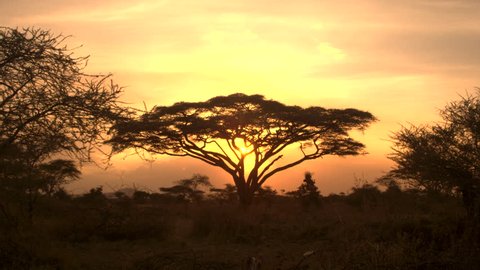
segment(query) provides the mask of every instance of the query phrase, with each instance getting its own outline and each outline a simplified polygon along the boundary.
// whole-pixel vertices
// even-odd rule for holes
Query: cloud
[[[140,16],[146,12],[149,12],[164,4],[164,1],[149,1],[139,3],[124,5],[108,5],[85,8],[87,5],[73,9],[70,7],[65,7],[65,9],[57,8],[43,14],[33,15],[18,17],[13,20],[13,23],[31,24],[46,23],[87,22],[91,23],[114,22],[129,20],[135,17]]]

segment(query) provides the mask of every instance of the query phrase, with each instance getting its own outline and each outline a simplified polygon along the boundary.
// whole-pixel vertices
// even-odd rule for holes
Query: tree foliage
[[[48,162],[43,163],[38,166],[40,178],[40,189],[46,194],[51,196],[56,192],[60,191],[61,187],[66,184],[75,180],[79,179],[81,173],[78,169],[73,161],[69,160],[56,159]]]
[[[387,176],[402,180],[409,185],[427,191],[446,194],[461,193],[469,215],[479,217],[480,181],[480,94],[472,95],[468,94],[455,101],[449,103],[440,113],[443,121],[429,126],[418,126],[404,127],[393,135],[394,148],[390,158],[396,163],[396,167]]]
[[[138,118],[123,122],[114,126],[114,137],[110,142],[118,152],[130,147],[143,149],[151,153],[175,156],[189,156],[203,161],[208,164],[219,167],[231,175],[237,187],[241,201],[245,204],[249,204],[254,194],[268,178],[277,173],[306,161],[329,155],[356,155],[363,152],[364,145],[349,136],[348,131],[352,129],[364,129],[375,119],[370,113],[353,109],[327,109],[320,107],[303,108],[298,106],[288,106],[276,101],[266,99],[260,95],[233,94],[228,96],[218,96],[204,102],[180,102],[170,106],[158,106]],[[296,144],[301,155],[298,159],[281,164],[279,162],[284,156],[285,148]]]
[[[231,184],[225,184],[225,188],[211,188],[210,191],[210,197],[216,200],[223,201],[233,201],[237,199],[238,198],[236,185],[235,186]]]
[[[288,195],[293,195],[293,196],[301,201],[303,205],[307,207],[313,205],[318,205],[320,202],[320,192],[317,187],[315,181],[311,172],[305,172],[304,179],[301,185],[294,191],[288,192]]]
[[[203,199],[205,193],[204,189],[207,190],[212,187],[213,187],[209,180],[208,176],[198,174],[194,174],[191,178],[184,179],[176,181],[176,185],[169,187],[164,187],[160,188],[160,192],[161,191],[168,195],[178,199],[182,201],[199,201]]]
[[[111,82],[108,75],[89,75],[83,72],[88,57],[74,57],[73,51],[64,44],[66,37],[61,35],[54,35],[48,31],[34,28],[16,29],[0,27],[0,151],[4,153],[11,152],[24,153],[23,160],[34,163],[44,160],[59,152],[67,152],[82,160],[88,160],[92,149],[98,146],[113,121],[126,111],[117,104],[122,89]]]
[[[99,150],[107,133],[113,122],[128,115],[129,111],[121,106],[117,100],[123,90],[112,82],[109,75],[90,75],[84,72],[88,57],[76,57],[71,49],[65,45],[66,36],[53,34],[49,31],[36,28],[17,29],[0,26],[0,208],[7,209],[11,205],[27,205],[29,215],[31,219],[36,198],[41,194],[51,195],[61,191],[60,186],[79,177],[80,173],[74,161],[62,159],[66,157],[82,162],[91,160],[91,154],[95,149]]]

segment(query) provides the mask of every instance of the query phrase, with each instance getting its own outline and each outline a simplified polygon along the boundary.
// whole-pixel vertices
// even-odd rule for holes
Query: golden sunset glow
[[[451,100],[480,84],[480,21],[478,1],[428,1],[424,0],[388,1],[375,0],[361,1],[323,1],[311,0],[289,1],[225,1],[217,0],[195,1],[180,0],[100,1],[34,1],[0,1],[0,25],[15,27],[35,26],[72,36],[65,42],[79,55],[91,55],[86,71],[90,73],[112,73],[114,82],[125,87],[123,100],[134,107],[151,109],[154,105],[168,105],[182,101],[204,101],[215,96],[235,93],[260,94],[288,105],[319,106],[330,108],[355,108],[371,112],[380,120],[363,132],[355,132],[354,138],[365,144],[368,155],[342,158],[330,157],[307,162],[273,177],[266,183],[274,188],[291,190],[299,185],[305,171],[312,171],[322,193],[347,191],[352,185],[354,177],[362,177],[372,181],[390,169],[391,163],[386,156],[390,151],[389,135],[403,125],[424,123],[438,119],[438,110]],[[154,189],[196,173],[207,174],[216,186],[232,182],[224,173],[192,159],[156,156],[156,162],[148,163],[135,156],[118,155],[112,159],[112,166],[106,172],[94,166],[84,166],[82,180],[71,186],[74,191],[83,191],[93,186],[105,184],[115,187],[134,184]],[[252,147],[247,144],[238,145],[239,153],[251,158]],[[298,146],[293,146],[289,153],[294,156],[299,154]]]
[[[245,156],[246,155],[250,152],[249,151],[246,147],[240,147],[240,152],[243,153],[241,154]]]
[[[240,152],[241,156],[245,156],[244,157],[252,153],[253,151],[253,147],[251,143],[245,140],[240,138],[236,138],[234,141],[234,149],[236,149]]]

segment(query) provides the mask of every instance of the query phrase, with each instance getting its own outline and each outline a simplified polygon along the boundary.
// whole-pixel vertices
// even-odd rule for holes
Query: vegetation
[[[200,188],[209,188],[213,187],[210,182],[208,177],[203,175],[196,174],[188,179],[184,179],[177,181],[177,185],[171,186],[173,187],[168,187],[160,188],[160,191],[164,192],[168,196],[173,197],[181,201],[201,201],[204,197],[205,192]]]
[[[321,198],[322,206],[305,208],[302,199],[289,196],[273,195],[267,198],[260,196],[253,201],[254,206],[247,209],[241,207],[234,201],[215,198],[192,202],[173,200],[143,191],[149,195],[139,200],[134,198],[105,196],[101,188],[97,188],[82,196],[75,196],[67,200],[43,195],[38,198],[37,214],[33,223],[20,223],[17,229],[7,234],[0,234],[0,269],[223,269],[246,269],[247,261],[261,262],[261,269],[474,269],[480,266],[478,242],[471,239],[461,201],[453,197],[445,197],[441,199],[420,193],[401,191],[397,193],[387,192],[373,192],[371,187],[358,187],[348,195],[332,195]]]
[[[364,129],[376,119],[372,114],[354,109],[326,109],[319,107],[302,108],[297,106],[288,106],[273,100],[267,100],[261,95],[234,94],[227,96],[218,96],[207,101],[194,103],[180,102],[168,107],[158,106],[136,119],[119,123],[113,127],[114,135],[110,142],[118,152],[128,148],[142,149],[154,154],[164,154],[174,156],[187,156],[198,159],[210,165],[219,167],[231,175],[236,186],[239,198],[242,204],[248,206],[252,202],[254,195],[269,178],[275,174],[304,162],[327,155],[356,155],[362,153],[364,145],[351,138],[348,133],[351,129]],[[300,157],[282,164],[278,163],[284,156],[284,149],[294,145],[300,150]]]
[[[31,221],[38,197],[43,194],[52,195],[61,192],[61,185],[78,178],[80,173],[76,166],[77,162],[90,161],[90,155],[96,149],[100,150],[106,133],[115,121],[129,115],[129,110],[120,106],[118,99],[122,89],[108,80],[110,75],[90,75],[83,72],[88,57],[75,57],[72,51],[63,43],[67,37],[60,35],[54,35],[48,31],[34,28],[14,29],[0,26],[0,217],[8,220],[11,225],[17,224],[15,213],[19,207],[26,210]]]
[[[89,160],[91,151],[102,143],[104,134],[109,130],[113,120],[119,118],[126,110],[117,104],[121,89],[115,84],[107,82],[109,76],[85,74],[82,70],[87,61],[87,57],[74,57],[73,52],[62,43],[67,38],[61,35],[56,36],[45,30],[29,28],[20,30],[2,27],[0,32],[0,147],[2,155],[16,155],[7,158],[11,160],[16,158],[29,163],[28,165],[37,164],[60,152],[66,152],[81,160]]]
[[[290,193],[287,194],[292,195],[296,198],[301,200],[301,201],[305,207],[316,206],[318,206],[320,202],[321,196],[317,186],[316,187],[315,181],[311,172],[306,172],[305,177],[302,184],[299,186],[297,190],[289,192]]]
[[[441,112],[444,122],[430,126],[404,128],[394,134],[394,153],[390,156],[398,166],[379,181],[386,189],[367,182],[355,186],[349,194],[321,196],[311,173],[307,173],[297,190],[281,194],[263,183],[271,176],[305,161],[328,155],[354,155],[363,153],[364,145],[352,139],[347,132],[353,129],[364,129],[375,119],[370,113],[352,109],[339,110],[316,107],[304,108],[289,106],[254,95],[237,94],[196,103],[178,103],[168,107],[157,107],[137,119],[117,101],[122,89],[107,81],[109,77],[82,73],[87,57],[76,58],[63,43],[65,38],[40,29],[14,29],[2,27],[0,31],[0,269],[268,269],[480,269],[479,188],[480,95],[469,95],[451,103]],[[90,161],[90,154],[101,146],[110,128],[114,136],[109,141],[117,152],[132,146],[157,154],[189,156],[226,170],[233,177],[235,185],[228,184],[223,188],[213,187],[207,176],[197,175],[177,181],[170,187],[160,187],[160,193],[123,189],[107,195],[100,185],[81,195],[68,194],[64,185],[79,178],[78,162]],[[299,158],[282,164],[283,151],[292,146],[299,146]],[[237,201],[254,207],[240,207]]]
[[[408,186],[429,192],[453,196],[459,193],[462,197],[464,205],[471,220],[480,227],[480,94],[475,95],[468,95],[450,103],[440,113],[444,121],[429,126],[425,126],[404,128],[394,134],[394,152],[389,156],[396,164],[396,168],[390,172],[387,178],[397,179]]]

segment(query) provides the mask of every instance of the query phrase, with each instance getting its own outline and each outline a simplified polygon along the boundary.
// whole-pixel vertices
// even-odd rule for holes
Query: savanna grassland
[[[332,195],[321,198],[317,204],[307,203],[291,196],[272,195],[260,197],[247,209],[239,206],[238,202],[217,198],[212,198],[194,202],[167,199],[156,194],[139,193],[132,198],[118,193],[116,198],[107,199],[100,189],[92,189],[90,193],[74,198],[68,195],[51,197],[41,196],[37,198],[33,214],[29,216],[20,198],[5,209],[1,220],[0,269],[479,269],[480,264],[478,239],[465,217],[464,209],[459,199],[391,189],[383,192],[369,185],[353,189],[349,195]],[[261,268],[253,268],[252,257],[261,262]]]
[[[263,185],[270,177],[301,163],[328,155],[345,156],[365,154],[366,145],[349,136],[351,130],[364,130],[379,119],[369,112],[356,109],[328,109],[317,106],[302,107],[268,99],[262,95],[238,93],[214,97],[202,102],[177,102],[170,106],[159,105],[144,111],[128,107],[120,98],[124,89],[112,81],[111,75],[89,74],[84,70],[90,57],[74,56],[73,50],[64,44],[68,37],[38,28],[20,28],[0,27],[0,269],[148,269],[211,270],[236,269],[480,269],[480,101],[480,90],[450,103],[440,112],[443,122],[407,127],[393,133],[393,153],[389,156],[397,165],[376,183],[387,186],[384,192],[371,184],[358,185],[347,194],[320,196],[311,173],[306,173],[304,181],[297,190],[280,195]],[[223,189],[213,187],[206,176],[199,175],[177,181],[173,187],[160,187],[160,193],[149,193],[144,191],[104,193],[100,186],[85,194],[73,196],[65,191],[66,185],[81,177],[80,164],[93,161],[94,154],[103,153],[107,159],[128,149],[172,156],[187,156],[224,170],[234,180]],[[300,155],[296,161],[280,165],[284,150],[296,144]]]

